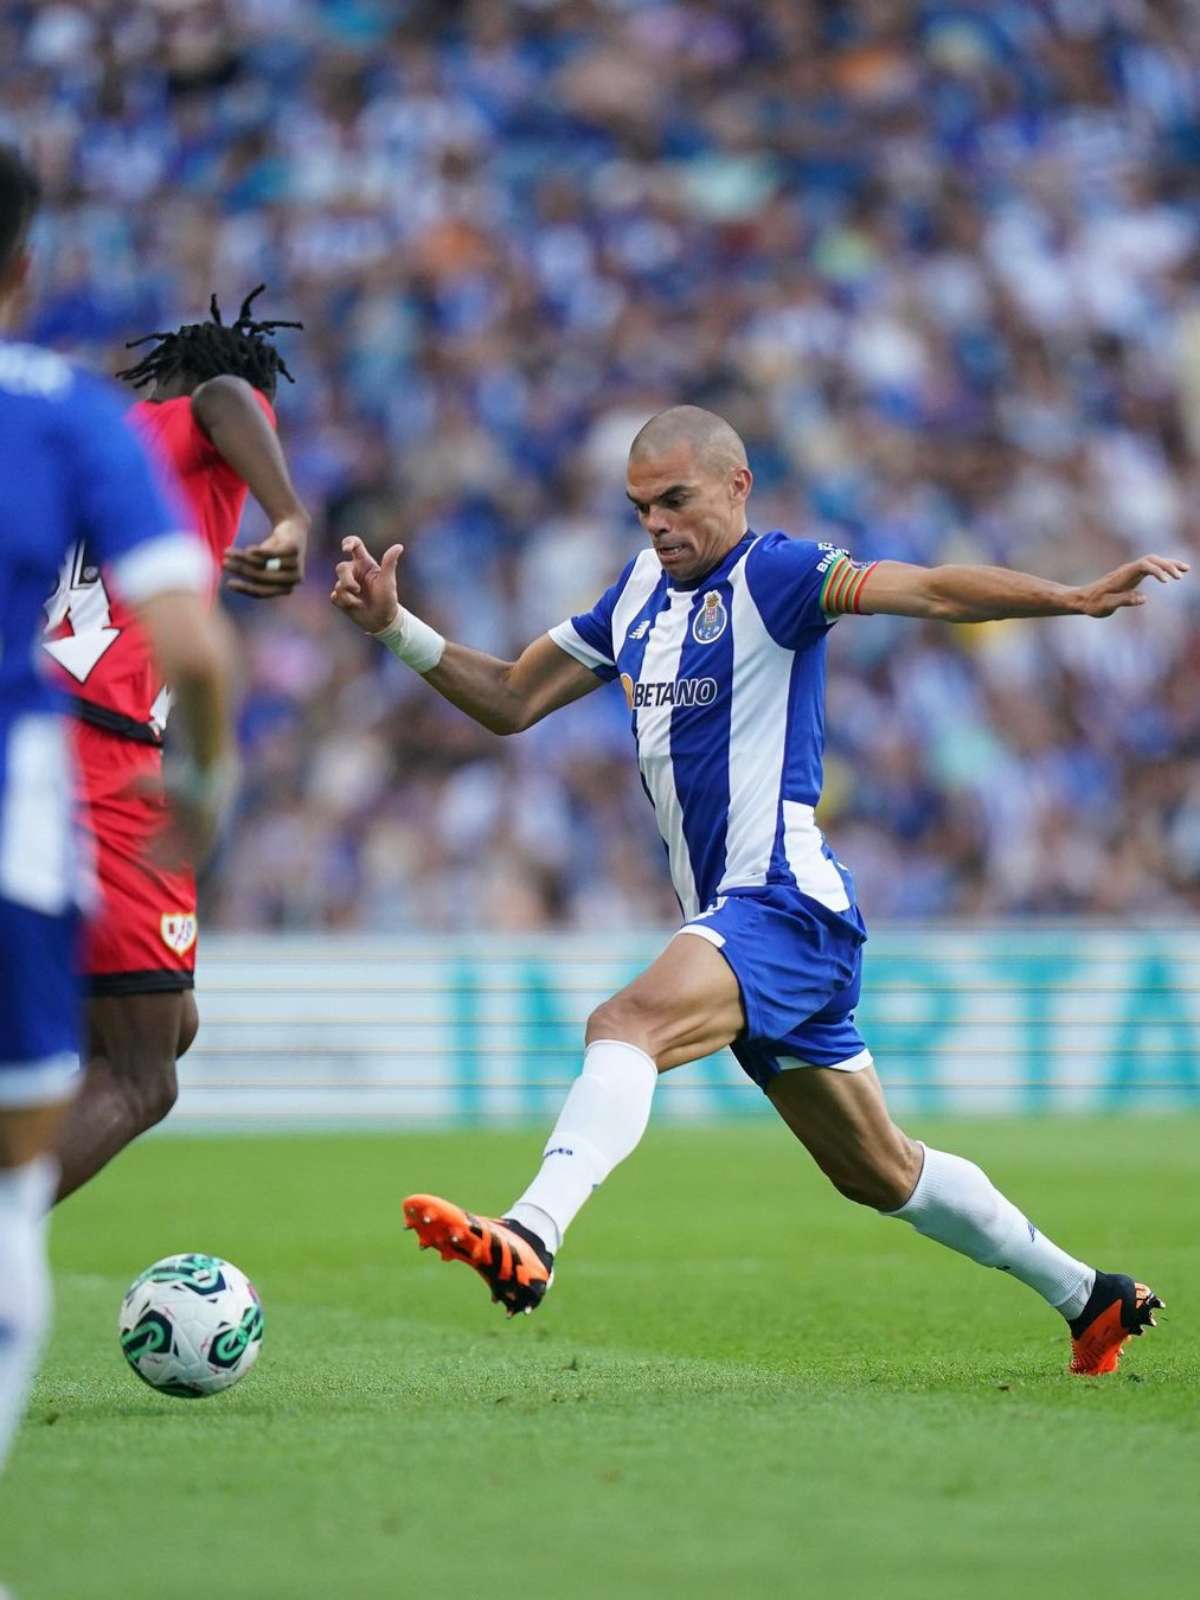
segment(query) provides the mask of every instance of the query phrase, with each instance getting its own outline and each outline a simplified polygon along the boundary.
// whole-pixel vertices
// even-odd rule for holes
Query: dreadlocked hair
[[[181,369],[193,374],[201,381],[221,375],[239,376],[272,398],[275,392],[279,372],[290,382],[295,381],[270,339],[277,328],[303,328],[303,323],[292,321],[254,321],[251,315],[252,303],[267,286],[260,284],[244,300],[234,324],[224,324],[215,292],[211,297],[209,322],[183,325],[175,332],[155,332],[127,342],[126,348],[134,348],[155,340],[157,346],[133,366],[115,374],[138,388]]]

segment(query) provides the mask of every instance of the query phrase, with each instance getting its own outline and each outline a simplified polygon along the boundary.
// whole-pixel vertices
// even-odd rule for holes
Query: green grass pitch
[[[1053,1237],[1102,1264],[1145,1275],[1169,1301],[1159,1329],[1131,1346],[1115,1379],[1068,1379],[1063,1326],[1030,1292],[836,1198],[780,1125],[766,1117],[727,1127],[657,1129],[578,1221],[543,1309],[508,1324],[470,1272],[420,1253],[399,1227],[403,1193],[431,1187],[487,1210],[506,1204],[537,1161],[538,1133],[152,1140],[131,1151],[55,1219],[58,1328],[0,1499],[0,1576],[21,1600],[256,1600],[407,1596],[444,1600],[506,1594],[557,1600],[620,1596],[832,1596],[842,1600],[1090,1600],[1109,1592],[1191,1593],[1200,1565],[1200,1314],[1197,1310],[1197,1119],[910,1123],[912,1131],[976,1159]],[[139,1384],[120,1359],[113,1326],[123,1287],[152,1258],[190,1248],[227,1255],[257,1279],[267,1311],[260,1365],[235,1391],[197,1404],[161,1398]]]

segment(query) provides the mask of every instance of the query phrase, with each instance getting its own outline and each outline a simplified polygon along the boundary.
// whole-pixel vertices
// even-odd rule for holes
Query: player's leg
[[[551,1252],[557,1250],[568,1225],[591,1193],[635,1147],[646,1130],[657,1074],[724,1048],[745,1026],[737,980],[723,957],[703,938],[677,936],[651,966],[624,989],[597,1007],[588,1020],[583,1071],[572,1087],[545,1148],[540,1173],[507,1214],[537,1233]]]
[[[46,1216],[55,1178],[54,1141],[65,1102],[57,1101],[23,1109],[0,1109],[0,1467],[6,1459],[38,1360],[50,1315],[50,1283],[45,1244]]]
[[[93,996],[87,1006],[87,1065],[81,1091],[64,1118],[57,1145],[61,1170],[56,1199],[61,1200],[85,1183],[134,1139],[167,1116],[177,1097],[176,1061],[191,1044],[199,1021],[193,993],[185,990],[176,992]]]
[[[766,1090],[777,1110],[842,1195],[913,1226],[916,1230],[983,1265],[1004,1270],[1033,1289],[1068,1320],[1075,1343],[1075,1371],[1111,1371],[1124,1340],[1152,1321],[1152,1310],[1160,1303],[1148,1290],[1114,1274],[1100,1274],[1050,1241],[1001,1193],[975,1163],[912,1141],[892,1122],[873,1066],[853,1071],[803,1066],[777,1074]]]
[[[76,752],[85,803],[79,820],[90,835],[101,904],[86,925],[81,961],[88,994],[86,1072],[82,1089],[64,1124],[59,1149],[62,1170],[57,1198],[61,1200],[90,1179],[125,1146],[168,1114],[177,1098],[176,1062],[196,1036],[198,1020],[192,992],[197,931],[195,880],[191,871],[161,868],[151,860],[152,845],[167,820],[166,802],[152,787],[161,779],[161,753],[155,748],[81,724],[76,728]]]
[[[56,1174],[53,1146],[63,1109],[78,1080],[78,999],[71,961],[78,929],[75,913],[48,915],[0,898],[0,1464],[5,1457],[23,1407],[47,1327],[50,1310],[50,1282],[45,1245],[46,1216]]]
[[[984,1265],[1001,1267],[1033,1288],[1066,1316],[1074,1317],[1085,1305],[1096,1274],[1041,1235],[973,1163],[910,1140],[891,1120],[875,1070],[868,1065],[857,1072],[804,1066],[778,1074],[767,1090],[772,1103],[838,1190],[850,1199],[907,1222],[922,1233]]]
[[[725,1047],[745,1026],[738,983],[725,959],[706,940],[682,934],[631,984],[598,1007],[588,1020],[583,1070],[570,1091],[546,1145],[538,1174],[500,1222],[472,1215],[433,1196],[417,1195],[405,1200],[405,1217],[425,1247],[436,1246],[446,1259],[462,1259],[475,1267],[510,1311],[533,1309],[549,1284],[553,1258],[565,1232],[587,1198],[633,1150],[645,1132],[658,1073]]]
[[[892,1121],[873,1065],[867,1064],[856,1070],[803,1066],[781,1072],[769,1082],[766,1092],[776,1110],[840,1193],[856,1202],[884,1212],[894,1212],[910,1198],[922,1170],[923,1148]]]

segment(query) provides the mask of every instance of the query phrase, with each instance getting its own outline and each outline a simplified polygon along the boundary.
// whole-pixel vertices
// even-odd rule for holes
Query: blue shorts
[[[0,897],[0,1111],[50,1104],[70,1094],[79,1066],[80,988],[76,972],[80,919],[75,911],[49,915]]]
[[[750,1078],[764,1089],[780,1071],[799,1066],[833,1067],[854,1071],[871,1064],[871,1057],[852,1017],[860,995],[863,944],[867,934],[856,906],[841,914],[786,886],[768,885],[761,888],[737,890],[719,898],[711,909],[684,925],[683,933],[703,937],[719,949],[738,979],[746,1020],[746,1030],[731,1044],[732,1052]]]

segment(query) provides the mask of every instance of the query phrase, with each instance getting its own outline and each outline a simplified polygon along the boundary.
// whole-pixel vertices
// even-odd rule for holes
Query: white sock
[[[23,1410],[49,1322],[50,1304],[50,1279],[46,1254],[46,1209],[57,1180],[57,1164],[47,1156],[16,1167],[0,1169],[0,1466],[5,1460]]]
[[[531,1185],[505,1214],[539,1236],[552,1254],[560,1248],[563,1234],[590,1194],[637,1145],[646,1130],[658,1072],[652,1059],[636,1046],[615,1040],[599,1040],[587,1046],[582,1073],[571,1088],[545,1148],[541,1169]]]
[[[1095,1270],[1068,1255],[1044,1236],[993,1186],[981,1168],[959,1157],[925,1147],[924,1167],[912,1195],[903,1207],[885,1215],[909,1222],[916,1230],[983,1265],[1007,1271],[1033,1289],[1070,1320],[1081,1312],[1095,1283]]]

